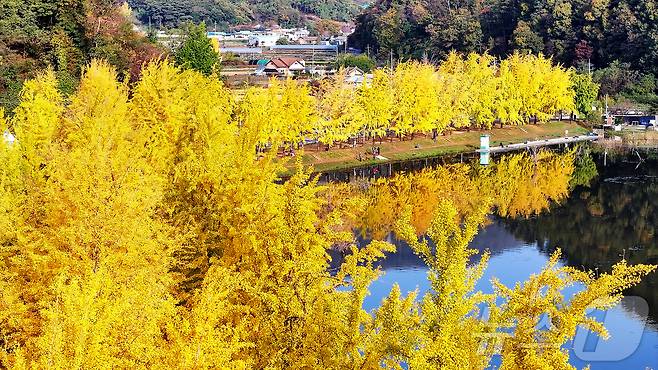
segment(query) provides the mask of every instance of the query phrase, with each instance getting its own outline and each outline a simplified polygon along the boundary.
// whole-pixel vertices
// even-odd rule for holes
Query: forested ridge
[[[602,93],[635,97],[643,96],[646,103],[657,105],[655,77],[658,71],[658,3],[654,0],[485,0],[481,1],[469,0],[444,1],[440,0],[378,0],[358,17],[356,31],[349,43],[368,51],[385,61],[391,57],[442,60],[453,50],[466,53],[487,51],[495,56],[503,57],[514,52],[542,53],[565,65],[578,67],[583,71],[600,71],[597,80],[602,86]]]
[[[605,66],[616,60],[630,63],[634,68],[656,72],[658,67],[654,62],[658,56],[658,7],[655,1],[625,0],[559,0],[555,1],[539,0],[460,0],[448,2],[436,0],[379,0],[359,17],[357,32],[353,38],[355,42],[386,54],[391,50],[397,55],[422,57],[425,52],[431,57],[443,57],[452,49],[464,52],[489,50],[493,55],[507,55],[514,51],[529,51],[553,56],[556,61],[571,65],[590,60],[595,66]]]
[[[188,21],[197,23],[203,21],[209,24],[217,24],[221,26],[272,21],[285,26],[297,26],[305,24],[305,16],[310,16],[339,21],[350,21],[359,13],[360,7],[356,1],[352,0],[129,0],[130,6],[135,9],[140,20],[145,24],[151,24],[158,27],[174,27]]]

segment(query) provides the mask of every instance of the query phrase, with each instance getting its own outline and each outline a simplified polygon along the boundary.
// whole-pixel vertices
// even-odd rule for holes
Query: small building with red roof
[[[280,58],[271,59],[265,66],[264,69],[265,74],[269,75],[286,76],[294,76],[304,72],[306,68],[305,61],[301,59],[289,57],[282,57]]]

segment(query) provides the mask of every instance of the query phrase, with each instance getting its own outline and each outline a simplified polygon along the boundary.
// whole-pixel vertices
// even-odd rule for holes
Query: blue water
[[[621,304],[605,312],[591,313],[601,322],[604,318],[611,337],[606,343],[595,335],[580,329],[575,341],[567,346],[571,353],[571,364],[581,369],[589,364],[593,370],[604,369],[658,369],[658,326],[653,319],[639,316],[633,312],[633,307],[626,307]],[[486,273],[477,286],[478,290],[488,293],[492,292],[491,279],[495,277],[504,284],[512,288],[517,282],[523,282],[533,274],[541,271],[548,261],[549,254],[539,249],[537,243],[528,243],[518,239],[510,233],[500,221],[495,221],[480,232],[472,244],[473,248],[483,250],[488,247],[492,254]],[[430,289],[427,277],[427,270],[422,261],[415,256],[404,243],[396,242],[399,250],[384,261],[382,267],[385,274],[371,286],[371,295],[365,300],[365,308],[369,310],[380,305],[382,299],[386,297],[394,284],[398,283],[404,295],[417,289],[420,298]],[[574,288],[564,292],[568,296],[573,294],[578,288]],[[493,361],[492,368],[499,364],[500,359],[495,357]],[[636,302],[632,298],[625,302],[627,306]],[[641,302],[647,302],[641,298],[635,298]]]
[[[559,247],[563,251],[560,263],[580,269],[607,272],[624,257],[630,264],[644,263],[658,264],[658,153],[641,153],[642,161],[638,160],[637,153],[609,155],[592,155],[598,173],[589,184],[576,187],[565,201],[553,205],[550,210],[529,219],[507,219],[492,217],[491,222],[478,233],[470,247],[480,251],[489,250],[492,255],[485,274],[476,288],[486,293],[492,292],[491,279],[495,277],[504,284],[511,287],[543,269],[552,253]],[[625,292],[626,298],[617,306],[604,312],[591,312],[592,316],[604,323],[611,337],[607,342],[583,329],[578,331],[574,340],[565,346],[570,352],[570,363],[579,369],[589,365],[592,370],[607,369],[658,369],[658,273],[653,273],[636,286]],[[372,310],[388,295],[393,285],[398,283],[404,295],[417,289],[419,299],[428,292],[427,267],[405,244],[391,237],[387,240],[397,245],[397,252],[389,255],[380,263],[384,274],[371,287],[371,294],[364,303],[365,309]],[[398,171],[414,171],[427,166],[440,165],[440,162],[417,161],[385,167],[384,176]],[[574,287],[564,292],[567,297],[576,292],[579,287]],[[338,174],[324,180],[346,180]],[[501,358],[494,358],[491,367],[496,368]],[[350,172],[345,176],[357,175]],[[368,240],[360,240],[361,245]]]

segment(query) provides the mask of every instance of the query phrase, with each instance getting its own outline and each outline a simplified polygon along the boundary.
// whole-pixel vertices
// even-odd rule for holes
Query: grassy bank
[[[503,145],[533,140],[563,137],[567,131],[569,136],[585,134],[588,130],[574,123],[564,121],[537,125],[517,126],[511,126],[484,131],[457,132],[444,136],[439,136],[436,141],[429,136],[417,136],[413,139],[386,141],[374,144],[381,149],[381,155],[389,161],[402,161],[426,158],[452,154],[472,152],[479,147],[480,138],[481,134],[490,134],[491,146]],[[315,145],[306,146],[302,160],[304,165],[311,166],[318,172],[327,172],[380,163],[386,163],[387,161],[375,159],[367,153],[373,145],[371,141],[353,147],[342,149],[335,147],[326,152],[324,147],[319,148]],[[365,160],[359,161],[359,155]]]

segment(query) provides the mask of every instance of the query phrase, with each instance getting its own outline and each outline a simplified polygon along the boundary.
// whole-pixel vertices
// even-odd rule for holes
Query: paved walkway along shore
[[[602,137],[594,135],[577,135],[579,136],[557,138],[529,141],[524,142],[498,146],[493,146],[487,151],[490,153],[500,153],[512,151],[550,146],[568,144],[588,141],[591,142],[599,140]],[[488,152],[484,150],[478,149],[474,152],[479,153]]]

